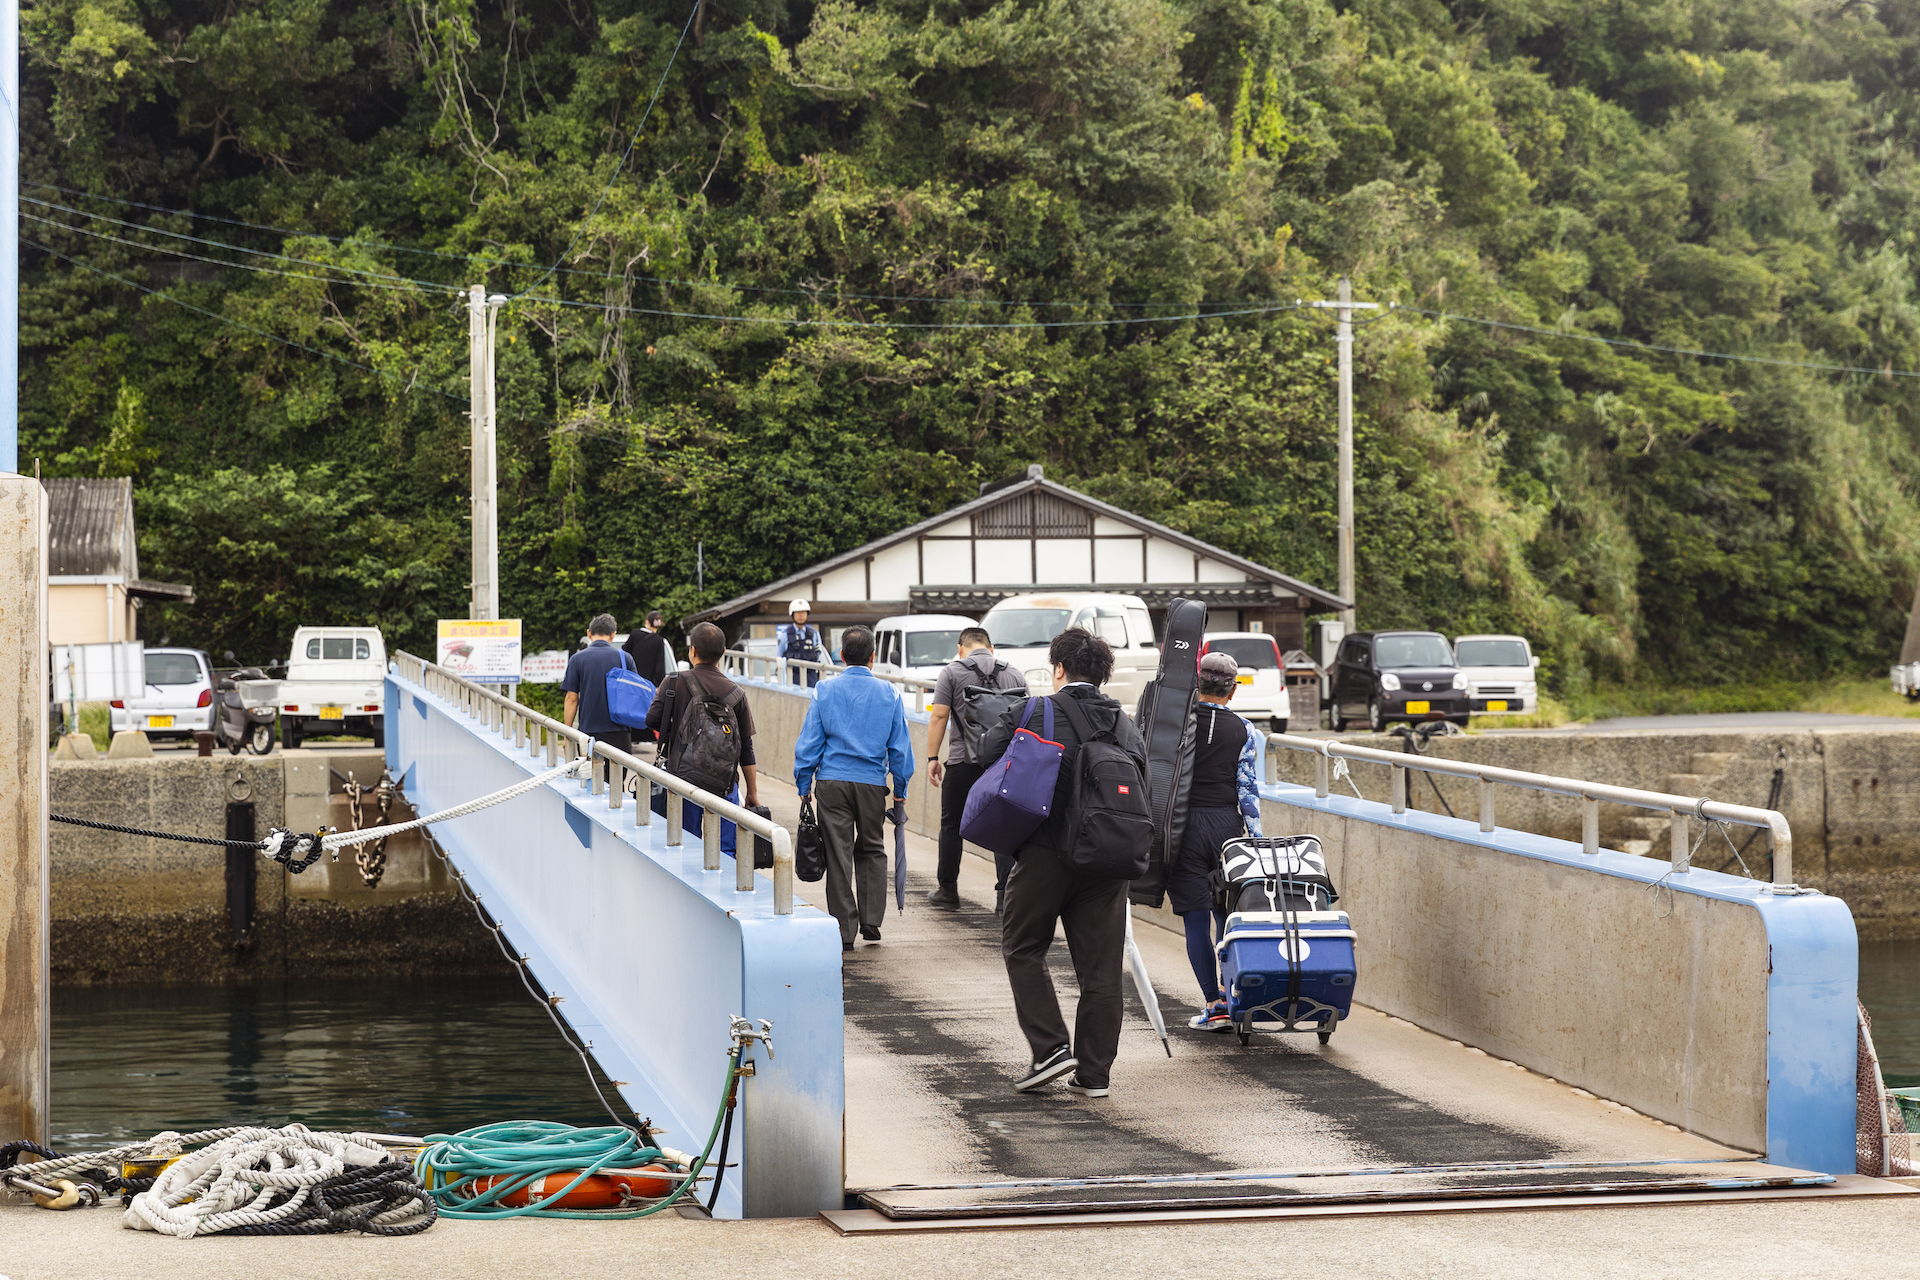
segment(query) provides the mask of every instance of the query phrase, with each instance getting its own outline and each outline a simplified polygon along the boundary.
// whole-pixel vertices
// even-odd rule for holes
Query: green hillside
[[[364,5],[342,0],[45,0],[24,15],[26,180],[22,454],[49,474],[135,474],[145,576],[193,582],[199,603],[149,618],[152,635],[266,658],[302,620],[373,622],[417,647],[438,615],[463,616],[467,581],[466,321],[458,286],[516,295],[501,318],[502,600],[536,643],[566,641],[595,610],[692,609],[695,542],[706,543],[708,603],[939,510],[1035,460],[1063,481],[1310,580],[1333,586],[1332,328],[1324,315],[1275,308],[1352,276],[1357,297],[1401,303],[1362,328],[1358,343],[1361,624],[1525,631],[1539,638],[1556,688],[1638,676],[1696,683],[1868,671],[1896,649],[1916,570],[1915,281],[1920,9],[1780,2],[1065,0],[977,3],[580,0]]]

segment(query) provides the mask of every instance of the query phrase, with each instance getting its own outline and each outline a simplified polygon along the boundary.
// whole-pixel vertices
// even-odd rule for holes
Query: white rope
[[[325,852],[332,852],[346,845],[365,842],[465,816],[536,790],[563,777],[581,775],[591,763],[591,757],[583,756],[502,790],[470,801],[441,812],[404,823],[325,835],[320,842],[320,849]]]
[[[271,1224],[300,1214],[316,1185],[353,1167],[368,1167],[388,1161],[388,1153],[369,1134],[315,1133],[296,1123],[280,1129],[245,1128],[177,1161],[160,1174],[152,1188],[134,1196],[123,1216],[123,1227],[154,1231],[180,1238]],[[381,1214],[381,1220],[399,1220],[412,1215],[396,1210]],[[425,1213],[424,1203],[412,1212]]]
[[[173,1131],[164,1131],[151,1138],[101,1152],[75,1154],[16,1166],[15,1172],[38,1180],[76,1170],[104,1169],[117,1170],[122,1162],[128,1160],[166,1159],[180,1155],[185,1146],[228,1138],[243,1131],[242,1127],[226,1127],[182,1135]]]

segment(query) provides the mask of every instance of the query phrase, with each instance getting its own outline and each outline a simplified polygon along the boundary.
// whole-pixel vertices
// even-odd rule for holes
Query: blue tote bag
[[[1065,748],[1053,738],[1054,705],[1049,697],[1032,698],[1005,754],[982,775],[968,794],[961,824],[961,837],[999,854],[1014,855],[1048,817]],[[1027,727],[1037,706],[1045,708],[1041,735]]]

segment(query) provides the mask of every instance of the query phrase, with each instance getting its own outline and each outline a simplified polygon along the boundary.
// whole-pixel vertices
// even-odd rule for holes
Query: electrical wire
[[[639,141],[643,131],[660,96],[679,52],[705,0],[695,0],[653,93],[613,173],[586,216],[577,227],[567,246],[549,268],[531,285],[515,297],[524,296],[545,282],[568,258],[618,180]]]
[[[453,293],[461,292],[458,286],[295,257],[270,251],[251,248],[136,223],[27,197],[21,197],[22,202],[99,221],[111,223],[140,232],[300,265],[311,266],[388,282]],[[80,233],[112,238],[101,233],[84,231],[37,215],[22,212],[22,216]],[[171,251],[133,241],[121,241],[139,247],[162,251]]]
[[[423,282],[389,283],[376,279],[365,280],[343,279],[318,275],[308,272],[290,271],[215,258],[164,245],[151,245],[135,240],[74,226],[22,211],[21,217],[62,231],[157,253],[218,266],[287,278],[358,287],[385,289],[416,293],[422,288],[449,293],[456,292],[449,286],[434,285]]]
[[[533,297],[515,295],[519,300],[627,315],[640,315],[731,323],[758,324],[805,328],[850,328],[855,329],[951,331],[978,330],[1021,330],[1114,327],[1264,315],[1300,310],[1306,305],[1302,302],[1274,303],[1226,310],[1190,312],[1184,314],[1062,321],[986,322],[908,322],[831,319],[803,319],[781,316],[754,316],[677,311],[668,309],[615,306],[572,301],[545,296]]]
[[[603,271],[554,266],[549,273],[607,281],[617,280],[696,288],[722,287],[745,293],[776,294],[818,299],[825,296],[843,300],[971,306],[1087,309],[1186,306],[1185,302],[1110,300],[1098,303],[1076,300],[966,298],[857,292],[837,289],[735,284],[722,281],[640,275],[615,277]],[[45,183],[22,182],[26,186],[173,216],[209,221],[286,236],[308,238],[453,261],[534,270],[537,264],[525,261],[415,247],[355,236],[337,236],[315,231],[297,230],[142,202]],[[90,218],[120,222],[107,216],[68,209]],[[222,245],[239,252],[262,252],[233,245]],[[128,222],[123,225],[146,227]]]
[[[1708,359],[1819,371],[1857,373],[1883,377],[1912,379],[1920,378],[1920,371],[1915,371],[1786,360],[1695,349],[1671,347],[1572,331],[1548,329],[1480,318],[1457,313],[1439,312],[1390,303],[1389,308],[1394,312],[1404,312],[1445,320],[1455,320],[1487,327],[1556,338],[1579,340],[1611,346]]]
[[[403,391],[421,390],[463,403],[467,399],[428,384],[421,384],[416,377],[403,380],[399,375],[306,345],[184,301],[172,295],[87,264],[23,236],[20,243],[87,271],[201,315],[274,342],[398,383],[403,383]]]

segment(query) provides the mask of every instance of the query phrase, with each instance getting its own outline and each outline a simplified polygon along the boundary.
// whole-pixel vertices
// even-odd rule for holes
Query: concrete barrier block
[[[152,758],[154,753],[149,739],[143,731],[135,730],[122,730],[114,734],[105,757],[112,760]]]
[[[90,736],[85,734],[76,733],[62,736],[53,754],[53,759],[66,761],[83,760],[91,761],[98,758],[99,754]]]

